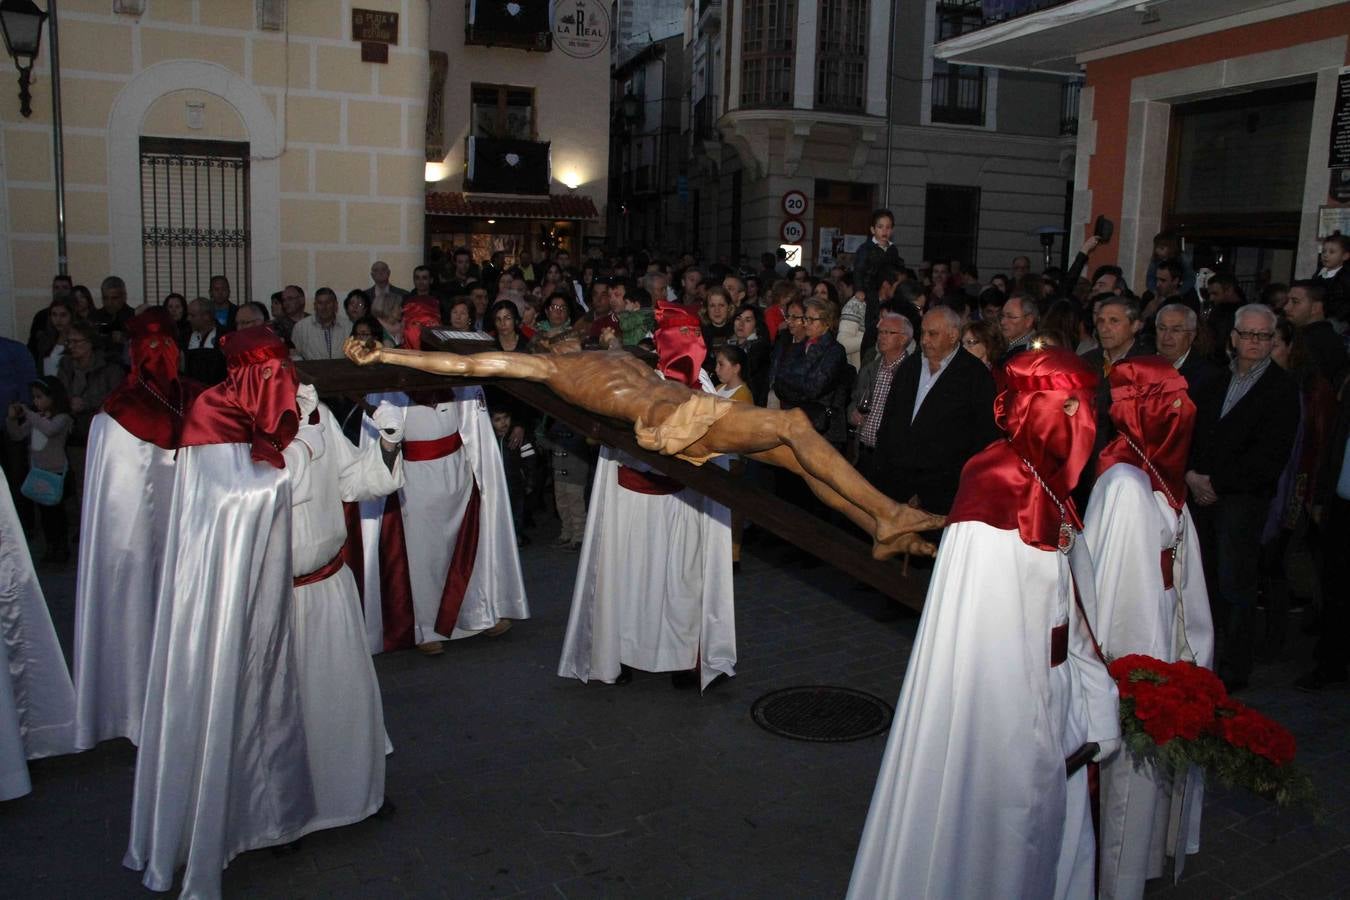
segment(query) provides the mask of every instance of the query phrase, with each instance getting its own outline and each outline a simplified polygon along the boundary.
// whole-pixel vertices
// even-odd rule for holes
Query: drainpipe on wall
[[[886,156],[882,207],[890,209],[893,128],[892,122],[893,67],[895,32],[898,0],[892,0],[890,7],[889,35],[887,52],[886,75]]]
[[[62,119],[60,92],[57,0],[48,0],[48,11],[50,76],[51,81],[54,179],[57,211],[57,238],[58,274],[68,275],[64,181]]]

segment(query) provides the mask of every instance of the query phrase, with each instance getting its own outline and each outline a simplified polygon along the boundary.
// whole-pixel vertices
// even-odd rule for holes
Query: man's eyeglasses
[[[790,321],[805,321],[807,317],[803,315],[787,315],[785,318]]]
[[[1241,340],[1252,342],[1264,343],[1272,341],[1275,336],[1273,332],[1247,331],[1242,331],[1234,329],[1233,333]]]
[[[902,336],[906,333],[898,330],[886,330],[878,329],[878,335],[885,335]]]
[[[822,317],[814,317],[806,316],[804,320],[815,323],[821,322],[826,320]]]

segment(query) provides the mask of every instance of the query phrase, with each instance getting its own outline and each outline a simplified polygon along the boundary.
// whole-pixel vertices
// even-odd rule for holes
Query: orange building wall
[[[1086,69],[1086,84],[1094,88],[1093,116],[1097,123],[1096,150],[1090,159],[1088,187],[1092,192],[1092,218],[1102,214],[1118,223],[1121,218],[1132,79],[1261,52],[1277,50],[1350,32],[1350,2],[1336,6],[1175,42],[1088,63]],[[1090,234],[1090,224],[1084,229],[1084,239]]]

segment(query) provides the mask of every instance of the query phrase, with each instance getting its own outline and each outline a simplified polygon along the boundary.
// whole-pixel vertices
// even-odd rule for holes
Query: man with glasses
[[[1220,369],[1198,352],[1191,352],[1198,331],[1199,319],[1194,311],[1182,303],[1170,303],[1159,309],[1155,317],[1155,330],[1158,355],[1164,357],[1187,380],[1189,397],[1194,401],[1198,391],[1206,382],[1218,375]]]
[[[1007,348],[999,362],[1001,366],[1014,355],[1029,348],[1038,318],[1038,311],[1034,300],[1021,291],[1014,293],[1005,303],[999,318],[1000,330],[1007,344]]]
[[[1291,377],[1271,361],[1276,322],[1275,313],[1261,304],[1249,304],[1238,308],[1230,338],[1235,355],[1228,372],[1204,385],[1196,395],[1197,416],[1186,484],[1191,493],[1216,625],[1222,629],[1218,672],[1231,691],[1246,687],[1251,672],[1256,631],[1254,623],[1261,535],[1272,497],[1290,454],[1300,417],[1299,391]]]
[[[878,324],[876,348],[877,352],[860,370],[848,411],[849,425],[857,430],[857,469],[875,483],[873,467],[879,431],[895,375],[901,364],[908,356],[913,337],[913,328],[908,319],[896,312],[883,310]]]

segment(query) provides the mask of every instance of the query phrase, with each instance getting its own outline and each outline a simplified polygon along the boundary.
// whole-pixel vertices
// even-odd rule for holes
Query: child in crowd
[[[539,459],[534,446],[528,439],[513,449],[508,438],[513,425],[513,415],[509,409],[498,407],[491,412],[491,420],[501,453],[518,548],[526,546],[531,542],[525,531],[527,523],[526,508],[527,497],[536,482],[535,475]]]
[[[554,486],[554,498],[561,525],[560,534],[554,545],[579,552],[585,534],[586,522],[586,489],[589,478],[589,450],[584,436],[575,432],[566,424],[549,417],[541,420],[536,437],[538,445],[550,453]]]
[[[35,501],[46,544],[44,562],[55,565],[65,564],[69,559],[67,516],[63,502],[65,491],[64,477],[67,469],[66,442],[74,422],[65,388],[55,376],[43,376],[30,384],[34,404],[30,407],[17,402],[10,405],[6,426],[10,439],[17,440],[29,439],[30,474],[24,484],[23,493]],[[60,494],[47,496],[42,489],[50,490],[54,483],[60,483]]]

